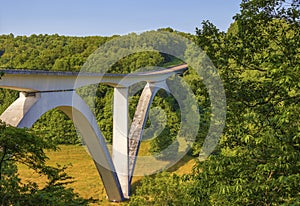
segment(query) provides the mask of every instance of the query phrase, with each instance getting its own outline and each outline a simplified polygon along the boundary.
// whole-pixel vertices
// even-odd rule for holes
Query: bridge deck
[[[114,87],[127,87],[141,81],[152,82],[162,81],[174,74],[179,74],[184,72],[187,68],[187,64],[183,64],[178,66],[158,70],[143,72],[139,72],[127,74],[121,74],[86,72],[64,72],[54,71],[32,70],[22,70],[4,69],[0,70],[5,74],[1,77],[0,84],[0,88],[7,88],[16,90],[21,91],[30,92],[43,91],[66,90],[75,89],[84,86],[88,85],[101,83],[110,85]]]
[[[163,69],[151,71],[143,72],[139,72],[127,74],[106,73],[105,74],[101,73],[93,72],[80,72],[60,71],[54,71],[38,70],[18,69],[0,69],[0,72],[3,72],[4,74],[25,75],[41,75],[62,76],[88,76],[109,77],[116,77],[135,76],[139,76],[156,75],[168,73],[173,72],[177,72],[181,73],[187,69],[187,64],[183,64],[181,65],[180,65]]]

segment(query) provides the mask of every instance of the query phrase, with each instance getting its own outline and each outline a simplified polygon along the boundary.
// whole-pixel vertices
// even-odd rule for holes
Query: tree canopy
[[[7,125],[0,121],[0,195],[1,205],[81,205],[87,205],[88,201],[82,198],[71,189],[67,189],[65,185],[71,182],[71,177],[67,175],[64,171],[67,167],[53,167],[46,164],[47,157],[44,150],[56,150],[57,146],[49,141],[44,140],[34,135],[31,130],[15,128]],[[18,167],[19,163],[25,165],[36,173],[44,176],[47,178],[47,182],[45,186],[41,188],[34,182],[23,182],[18,173]]]
[[[198,44],[205,50],[221,74],[224,83],[228,108],[225,130],[217,150],[211,155],[207,161],[197,163],[191,175],[185,175],[180,178],[170,175],[160,174],[154,177],[149,177],[144,180],[131,201],[132,206],[142,201],[146,205],[159,205],[163,204],[174,205],[180,204],[191,205],[297,205],[300,201],[300,193],[299,188],[300,176],[299,172],[300,164],[300,92],[300,63],[300,21],[299,1],[269,0],[244,0],[241,4],[241,12],[234,17],[235,22],[231,26],[227,32],[221,32],[211,23],[207,21],[203,22],[202,27],[196,30]],[[181,191],[175,192],[176,187]]]

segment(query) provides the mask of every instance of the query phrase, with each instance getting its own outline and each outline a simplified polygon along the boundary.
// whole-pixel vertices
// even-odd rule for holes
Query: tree
[[[191,205],[191,198],[194,199],[187,192],[187,188],[188,182],[183,180],[180,176],[174,174],[172,175],[166,172],[162,172],[157,174],[155,178],[145,177],[142,181],[142,186],[138,187],[136,193],[130,200],[130,205],[171,205]]]
[[[53,150],[59,149],[55,145],[35,136],[32,132],[26,129],[20,129],[12,127],[0,122],[0,197],[1,205],[80,205],[87,205],[88,201],[83,199],[73,192],[73,189],[68,189],[64,186],[71,182],[71,178],[64,171],[67,167],[54,167],[46,165],[47,157],[44,150],[48,149]],[[39,174],[46,176],[48,181],[44,187],[40,188],[36,183],[32,182],[25,183],[19,178],[17,164],[23,164],[25,165]]]
[[[55,109],[50,111],[49,111],[42,116],[33,126],[32,130],[38,135],[42,138],[47,141],[53,142],[56,144],[80,144],[81,140],[78,136],[74,125],[71,119],[70,119],[61,111]]]
[[[245,1],[241,5],[241,13],[235,16],[235,22],[219,44],[206,46],[216,66],[220,69],[225,85],[228,109],[225,133],[221,140],[219,151],[206,162],[198,164],[194,177],[198,187],[194,191],[199,187],[210,187],[207,194],[212,205],[261,205],[297,204],[300,198],[298,184],[300,180],[299,169],[300,156],[299,107],[300,98],[299,89],[300,73],[299,58],[300,45],[299,10],[299,1],[288,1],[273,0],[269,1],[261,0]],[[205,28],[198,34],[200,42],[204,43],[201,38],[206,31],[216,31],[211,25],[205,23]],[[216,32],[212,32],[209,39],[218,39]]]
[[[187,200],[186,205],[298,205],[300,201],[299,185],[300,179],[300,125],[299,121],[300,115],[300,58],[300,2],[296,0],[289,1],[281,0],[243,0],[241,4],[241,12],[234,17],[235,21],[226,33],[219,32],[215,26],[208,22],[204,22],[202,28],[197,30],[197,41],[210,57],[221,74],[225,88],[228,108],[226,126],[218,148],[206,161],[197,163],[192,174],[182,178],[180,184],[175,186],[185,191]],[[152,184],[147,182],[153,191],[146,192],[147,184],[138,187],[133,203],[139,198],[146,203],[161,204],[160,200],[155,201],[155,194],[159,193]],[[172,177],[166,177],[162,181],[171,183],[159,191],[168,197],[170,193],[163,193],[173,182]],[[179,201],[181,191],[174,192],[179,194],[179,198],[172,196],[172,202]],[[151,178],[152,183],[161,179],[159,175]],[[141,191],[146,191],[143,198]]]

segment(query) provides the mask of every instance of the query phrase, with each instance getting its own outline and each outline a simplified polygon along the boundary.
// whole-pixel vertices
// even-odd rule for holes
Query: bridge
[[[102,180],[110,201],[122,201],[130,197],[130,188],[143,130],[146,122],[149,109],[153,99],[159,89],[169,90],[165,80],[175,74],[182,74],[187,68],[187,64],[177,66],[155,71],[126,74],[103,74],[88,72],[63,72],[32,70],[17,70],[5,69],[0,71],[4,73],[0,80],[0,88],[5,88],[20,91],[19,98],[8,107],[0,117],[1,120],[12,126],[30,128],[43,114],[52,109],[56,108],[64,112],[72,121],[81,134],[84,141],[94,161],[95,165]],[[113,130],[112,155],[110,155],[103,136],[97,124],[96,118],[82,98],[76,93],[76,89],[84,86],[98,83],[109,85],[114,87],[113,109]],[[128,90],[130,86],[139,82],[147,82],[140,97],[131,125],[129,130],[128,111]]]

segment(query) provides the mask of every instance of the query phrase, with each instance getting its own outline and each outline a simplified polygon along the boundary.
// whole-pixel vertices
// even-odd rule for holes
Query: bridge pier
[[[24,117],[29,111],[34,104],[41,98],[41,94],[37,93],[34,95],[28,95],[28,93],[24,92],[20,92],[19,94],[19,98],[15,101],[7,108],[3,114],[1,114],[0,119],[10,125],[15,127],[19,127],[20,123],[22,123],[22,120]]]
[[[113,130],[112,153],[112,158],[116,171],[122,190],[123,194],[125,198],[129,198],[130,193],[129,174],[129,166],[128,151],[129,147],[128,138],[128,87],[114,87],[113,110]]]
[[[165,79],[164,81],[148,82],[147,83],[144,88],[140,97],[132,122],[129,133],[129,185],[131,184],[134,172],[134,170],[137,158],[141,140],[143,133],[144,127],[145,127],[150,107],[155,96],[159,89],[163,89],[169,93],[169,89],[167,85]]]
[[[129,126],[128,95],[128,87],[114,87],[113,112],[113,131],[112,154],[112,158],[122,190],[124,198],[129,198],[130,194],[130,187],[134,171],[134,169],[143,132],[147,119],[151,104],[156,94],[159,89],[163,89],[169,92],[169,89],[167,85],[165,80],[162,81],[148,82],[144,88],[138,103],[133,120],[129,131]]]

